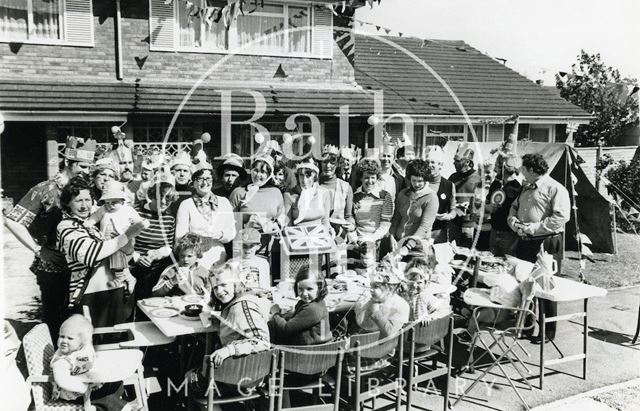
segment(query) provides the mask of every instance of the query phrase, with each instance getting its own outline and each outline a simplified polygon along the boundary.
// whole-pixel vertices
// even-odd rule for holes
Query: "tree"
[[[614,145],[627,127],[637,124],[638,114],[638,89],[637,80],[632,78],[622,78],[618,70],[606,65],[602,62],[600,54],[591,55],[582,50],[576,63],[572,65],[571,73],[562,73],[556,74],[556,86],[560,91],[562,97],[594,115],[594,119],[587,125],[581,125],[574,135],[577,146],[590,146],[597,145],[600,139],[604,145]]]

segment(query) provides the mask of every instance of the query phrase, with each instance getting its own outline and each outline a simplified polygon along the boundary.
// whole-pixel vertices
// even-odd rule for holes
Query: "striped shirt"
[[[360,188],[354,193],[353,200],[353,213],[355,218],[356,228],[358,235],[373,235],[382,223],[388,223],[387,232],[394,212],[394,202],[390,193],[381,189],[376,190],[366,193]],[[386,233],[379,233],[381,239]]]
[[[139,234],[136,238],[134,250],[144,256],[148,251],[155,250],[165,246],[173,248],[174,242],[176,221],[174,216],[167,212],[162,213],[159,215],[158,211],[152,211],[142,206],[136,208],[140,216],[149,221],[150,225]]]
[[[92,269],[98,265],[97,257],[102,249],[104,241],[100,232],[96,227],[84,227],[82,221],[65,213],[63,220],[57,225],[57,242],[59,250],[64,254],[71,273],[69,306],[72,307],[83,296],[81,295]]]

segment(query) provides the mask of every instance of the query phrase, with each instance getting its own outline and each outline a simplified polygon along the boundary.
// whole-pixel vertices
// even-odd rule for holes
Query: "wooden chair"
[[[444,395],[444,410],[449,408],[449,387],[453,348],[453,315],[448,316],[427,322],[415,324],[410,330],[408,335],[409,357],[407,361],[408,375],[406,389],[407,394],[406,405],[406,411],[412,410],[413,389],[420,383],[431,380],[436,377],[446,375],[446,379]],[[444,354],[446,359],[443,367],[438,368],[436,356]],[[444,349],[436,346],[436,344],[445,341]],[[423,351],[416,352],[416,348],[430,347]]]
[[[344,358],[345,340],[317,345],[303,346],[285,346],[280,348],[279,383],[279,393],[277,411],[288,410],[329,410],[338,411],[340,399],[340,392],[342,373],[342,363]],[[333,387],[334,392],[333,399],[333,404],[318,404],[301,407],[283,408],[283,397],[287,391],[311,389],[319,393],[326,384]],[[312,378],[305,379],[302,384],[294,384],[288,385],[287,376],[291,380],[295,377],[290,373],[318,378],[308,383]],[[328,370],[335,366],[335,373],[332,381],[326,374]]]
[[[395,391],[396,399],[396,411],[400,410],[403,385],[402,371],[403,367],[404,329],[397,334],[380,340],[378,332],[350,336],[349,352],[355,359],[355,366],[347,366],[347,371],[343,379],[347,385],[353,411],[361,411],[364,402],[370,400],[375,401],[376,397]],[[368,383],[374,376],[383,380],[384,384],[372,386]],[[396,360],[394,365],[385,360],[395,351]],[[363,365],[363,360],[374,364],[370,366]],[[368,378],[363,385],[363,377]],[[392,375],[385,375],[390,371]]]
[[[205,407],[209,411],[213,411],[214,405],[238,403],[261,398],[269,398],[269,411],[274,411],[275,401],[275,388],[272,380],[276,377],[277,357],[277,350],[272,349],[256,353],[240,357],[228,357],[219,368],[214,368],[212,356],[208,357],[209,373],[209,378],[207,394],[206,398],[192,398],[200,407]],[[217,383],[227,384],[243,391],[231,396],[215,396],[219,392]],[[268,375],[270,377],[268,383],[268,391],[259,386]]]

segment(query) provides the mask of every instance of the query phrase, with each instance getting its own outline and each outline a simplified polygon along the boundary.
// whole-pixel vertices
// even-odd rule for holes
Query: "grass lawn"
[[[586,268],[583,272],[587,280],[593,285],[609,289],[610,288],[620,287],[640,284],[640,236],[633,234],[623,234],[617,233],[617,254],[594,253],[593,259],[595,263],[587,261]],[[577,280],[580,268],[578,257],[578,253],[573,251],[567,251],[565,257],[562,270],[565,274]]]

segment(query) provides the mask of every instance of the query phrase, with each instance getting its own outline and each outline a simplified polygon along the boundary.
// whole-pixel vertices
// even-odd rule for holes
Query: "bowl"
[[[198,317],[201,312],[202,312],[203,308],[204,307],[200,304],[189,304],[184,307],[184,315],[190,317]]]

